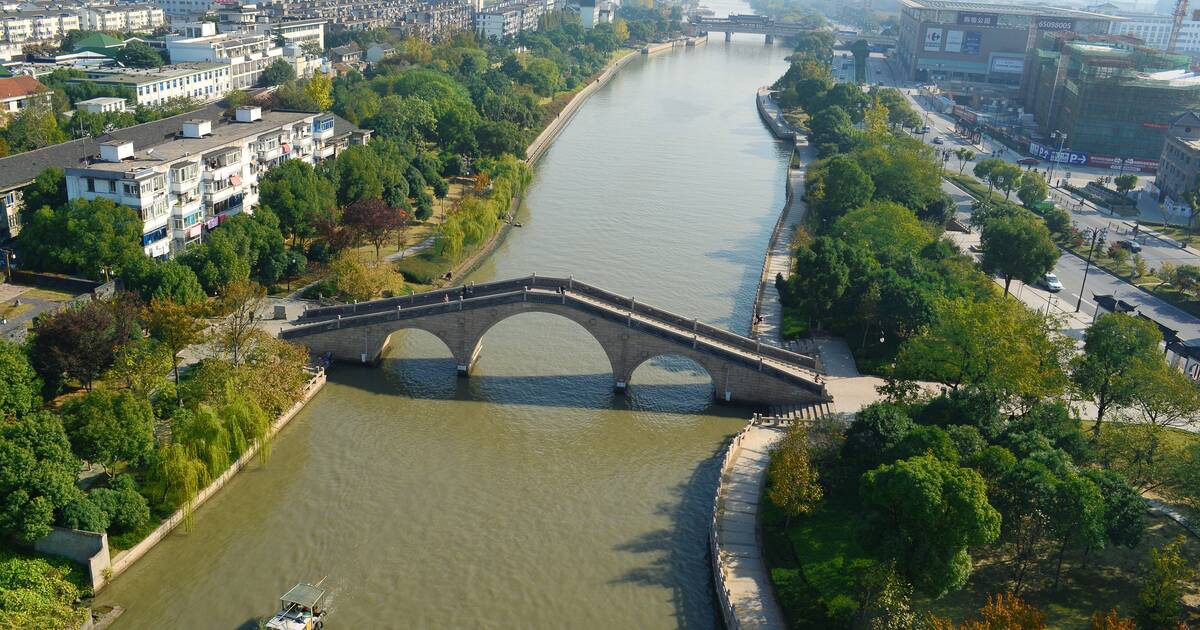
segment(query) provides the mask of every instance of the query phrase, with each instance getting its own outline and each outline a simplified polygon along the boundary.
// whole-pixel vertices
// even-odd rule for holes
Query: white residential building
[[[90,6],[81,10],[81,28],[88,30],[106,31],[148,32],[166,24],[165,12],[160,6],[145,4],[115,4],[102,6]]]
[[[127,111],[127,103],[126,99],[117,97],[99,97],[91,99],[82,100],[75,103],[77,110],[95,114],[100,113],[119,112],[123,112]]]
[[[290,158],[312,162],[332,157],[348,145],[368,143],[370,132],[357,129],[332,114],[268,111],[255,107],[239,107],[232,119],[224,117],[221,109],[216,107],[115,132],[114,139],[94,145],[99,155],[92,155],[85,164],[65,166],[68,199],[106,198],[137,210],[144,223],[142,243],[146,254],[155,258],[173,255],[200,238],[204,230],[214,228],[224,219],[252,208],[258,201],[258,179],[264,172]]]
[[[523,31],[530,31],[537,30],[540,24],[540,19],[545,14],[547,3],[543,0],[524,3],[510,3],[489,7],[476,14],[476,30],[489,39],[502,39],[506,37],[512,37]]]
[[[219,33],[195,37],[168,40],[166,46],[172,62],[207,62],[225,64],[230,68],[230,89],[244,89],[258,85],[263,71],[277,58],[282,57],[283,50],[274,44],[272,34]]]
[[[151,69],[137,69],[111,66],[85,69],[86,78],[76,79],[74,81],[128,88],[136,97],[136,106],[153,106],[162,104],[171,98],[182,97],[192,98],[204,102],[219,99],[232,89],[231,65],[211,62],[173,64]]]
[[[213,0],[155,0],[156,5],[162,8],[168,18],[179,19],[193,18],[204,15],[212,10],[222,6]]]
[[[0,12],[0,42],[8,44],[16,44],[59,41],[68,31],[83,29],[83,23],[78,12],[65,9],[59,10],[17,10]]]

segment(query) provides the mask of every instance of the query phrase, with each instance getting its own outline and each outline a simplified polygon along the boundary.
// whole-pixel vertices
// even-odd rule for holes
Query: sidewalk
[[[784,208],[768,247],[755,308],[756,314],[762,316],[762,321],[751,324],[751,336],[768,344],[783,347],[782,334],[782,305],[780,296],[775,284],[776,275],[781,274],[786,278],[790,277],[792,269],[792,240],[798,227],[806,216],[807,208],[803,198],[807,164],[815,159],[814,151],[806,141],[800,139],[796,146],[800,164],[798,168],[788,168],[788,186],[792,193]]]
[[[759,425],[749,428],[742,436],[740,442],[730,446],[735,450],[734,460],[720,481],[717,510],[717,531],[721,556],[718,561],[739,628],[786,628],[786,621],[775,597],[768,569],[762,557],[758,531],[758,513],[770,457],[769,452],[787,430],[776,426]]]

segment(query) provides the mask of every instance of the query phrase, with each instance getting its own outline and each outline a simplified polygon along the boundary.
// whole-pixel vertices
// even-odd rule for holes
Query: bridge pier
[[[724,35],[725,35],[725,41],[727,42],[731,42],[732,38],[732,32],[728,31],[726,31]]]
[[[765,35],[765,44],[769,46],[774,44],[775,40],[774,39],[774,35],[769,33]]]
[[[470,354],[463,359],[456,360],[456,369],[458,377],[468,377],[476,364],[482,349],[482,338],[474,344],[473,349]]]

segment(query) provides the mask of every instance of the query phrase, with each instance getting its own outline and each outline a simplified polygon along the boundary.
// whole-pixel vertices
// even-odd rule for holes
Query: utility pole
[[[1056,161],[1060,156],[1063,150],[1067,138],[1067,134],[1057,130],[1051,133],[1051,138],[1058,137],[1060,141],[1058,150],[1055,154],[1051,156],[1050,165],[1047,177],[1047,181],[1050,186],[1053,186],[1053,175]]]
[[[1079,312],[1081,308],[1081,304],[1085,289],[1091,262],[1098,239],[1102,234],[1107,235],[1107,228],[1101,229],[1091,228],[1092,236],[1088,254],[1085,265],[1085,270],[1081,285],[1076,307],[1074,312]]]

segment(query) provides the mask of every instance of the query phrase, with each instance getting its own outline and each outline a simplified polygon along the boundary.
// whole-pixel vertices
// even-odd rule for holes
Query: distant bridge
[[[804,32],[813,30],[798,24],[780,23],[771,18],[755,15],[740,15],[734,14],[724,18],[701,16],[692,17],[691,25],[700,32],[724,32],[726,41],[729,41],[734,33],[765,34],[767,44],[774,43],[774,37],[794,37]]]
[[[376,363],[386,349],[394,332],[405,329],[422,329],[439,338],[451,352],[461,376],[469,374],[482,349],[482,337],[496,324],[519,313],[544,312],[562,316],[581,325],[599,342],[610,362],[616,391],[624,391],[635,369],[649,359],[668,355],[683,356],[703,366],[712,380],[719,401],[764,405],[808,404],[831,401],[820,375],[820,367],[816,358],[792,352],[644,304],[570,278],[532,276],[347,305],[309,309],[280,335],[319,354],[330,353],[335,360],[359,363]]]

